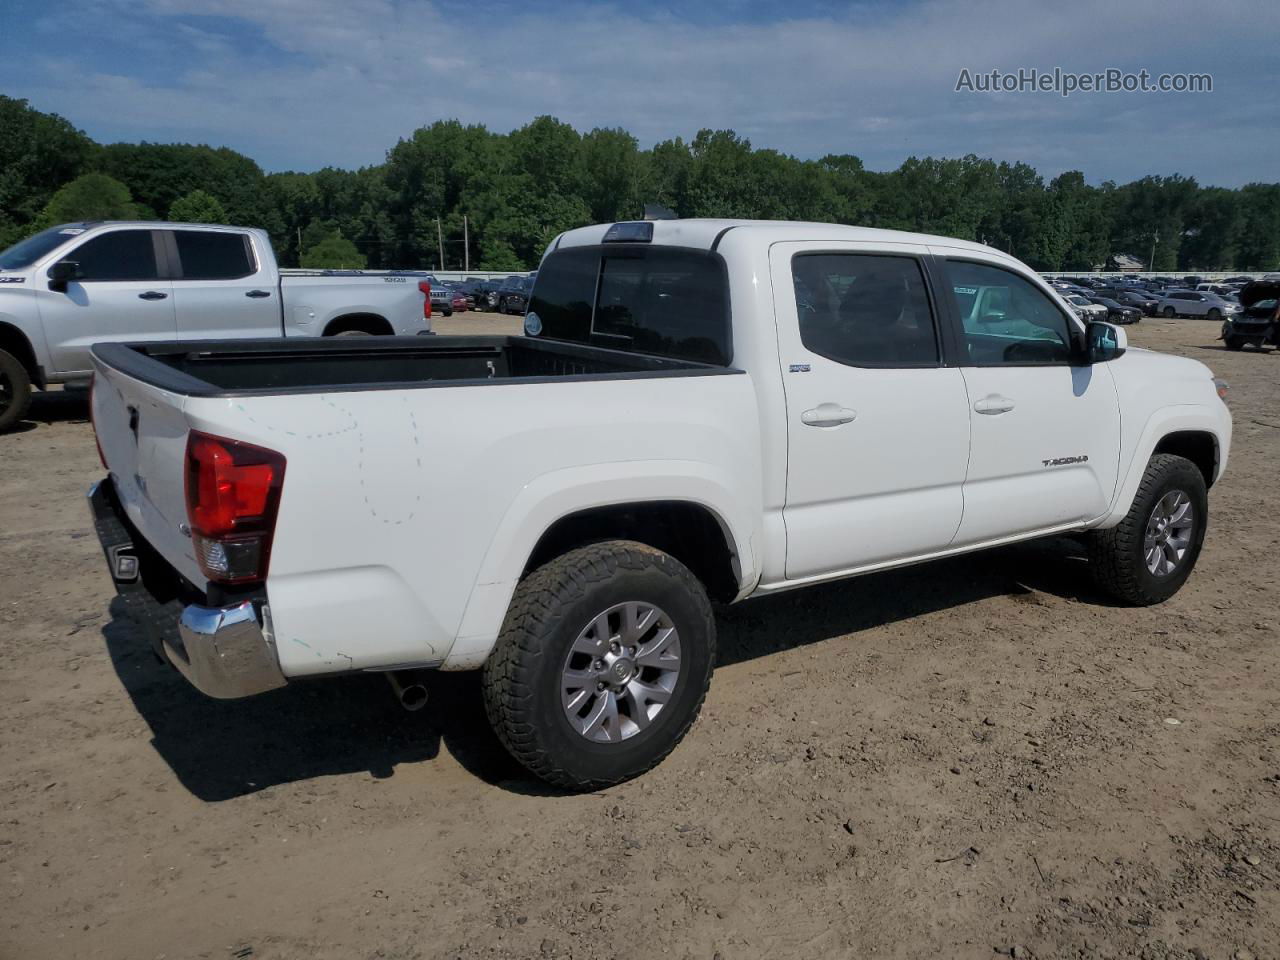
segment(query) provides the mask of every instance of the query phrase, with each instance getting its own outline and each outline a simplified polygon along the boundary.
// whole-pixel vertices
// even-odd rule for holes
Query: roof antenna
[[[678,219],[678,215],[672,210],[662,205],[645,203],[643,207],[643,219],[647,221],[660,220],[671,220]]]

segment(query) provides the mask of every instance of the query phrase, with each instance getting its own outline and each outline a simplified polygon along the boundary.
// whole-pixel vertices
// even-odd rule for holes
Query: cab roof
[[[801,240],[867,242],[946,246],[1008,258],[1008,253],[978,243],[947,237],[893,230],[827,223],[767,220],[690,218],[642,221],[653,225],[652,244],[678,246],[710,250],[716,249],[722,237],[730,231],[742,231],[767,236],[770,241]],[[606,223],[573,229],[560,235],[552,249],[576,246],[596,245],[602,243],[606,232],[614,225]]]

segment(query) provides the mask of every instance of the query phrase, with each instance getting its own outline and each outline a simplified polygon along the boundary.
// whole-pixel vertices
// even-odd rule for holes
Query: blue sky
[[[569,0],[484,3],[447,0],[123,0],[4,0],[6,28],[0,34],[0,91],[62,115],[97,139],[205,142],[241,150],[270,170],[377,164],[398,138],[435,119],[455,118],[505,132],[547,112],[579,127],[622,126],[646,145],[705,127],[735,129],[756,144],[807,158],[833,153],[856,153],[871,169],[890,169],[910,155],[976,155],[1029,162],[1047,176],[1080,168],[1092,182],[1178,172],[1217,186],[1280,180],[1280,71],[1274,47],[1280,32],[1280,5],[1269,0],[1202,2],[981,0],[731,2],[591,3]],[[1107,69],[1210,73],[1212,93],[1078,93],[1067,100],[1053,93],[955,93],[959,72],[1055,68],[1082,73]]]

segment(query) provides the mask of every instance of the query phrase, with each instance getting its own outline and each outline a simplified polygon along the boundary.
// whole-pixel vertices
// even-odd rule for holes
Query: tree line
[[[421,127],[389,149],[384,163],[355,170],[328,167],[312,173],[265,173],[251,158],[222,146],[147,143],[98,144],[64,119],[0,94],[0,248],[52,224],[83,219],[164,219],[264,227],[285,265],[461,269],[464,261],[464,225],[473,270],[517,270],[535,267],[547,243],[560,231],[589,223],[638,218],[645,203],[663,204],[683,217],[734,217],[825,221],[938,234],[989,243],[1042,270],[1088,270],[1119,254],[1131,254],[1156,271],[1276,270],[1280,265],[1280,183],[1252,183],[1238,189],[1202,187],[1190,176],[1150,176],[1125,184],[1090,185],[1078,170],[1046,180],[1032,166],[970,156],[955,158],[911,157],[893,172],[868,171],[853,154],[804,160],[770,149],[758,149],[730,130],[702,130],[689,141],[678,137],[645,149],[624,129],[599,128],[583,133],[547,115],[507,134],[449,119]]]

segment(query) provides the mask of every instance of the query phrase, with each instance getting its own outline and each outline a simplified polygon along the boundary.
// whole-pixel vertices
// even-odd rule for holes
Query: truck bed
[[[276,339],[163,343],[99,344],[92,349],[100,360],[119,371],[144,382],[178,394],[205,397],[474,385],[511,381],[532,382],[573,379],[626,379],[717,374],[739,372],[727,367],[550,340],[510,336],[479,336],[471,337],[351,337],[316,339]]]
[[[753,381],[743,370],[524,337],[345,338],[96,346],[92,417],[122,522],[135,546],[145,543],[202,602],[220,607],[239,599],[242,587],[211,584],[199,564],[187,499],[189,440],[192,432],[273,452],[286,464],[265,586],[279,663],[286,677],[441,663],[456,652],[455,665],[476,666],[477,650],[491,646],[513,588],[536,541],[560,515],[647,496],[657,482],[669,497],[700,503],[726,501],[725,516],[755,516],[761,503],[759,422]]]

